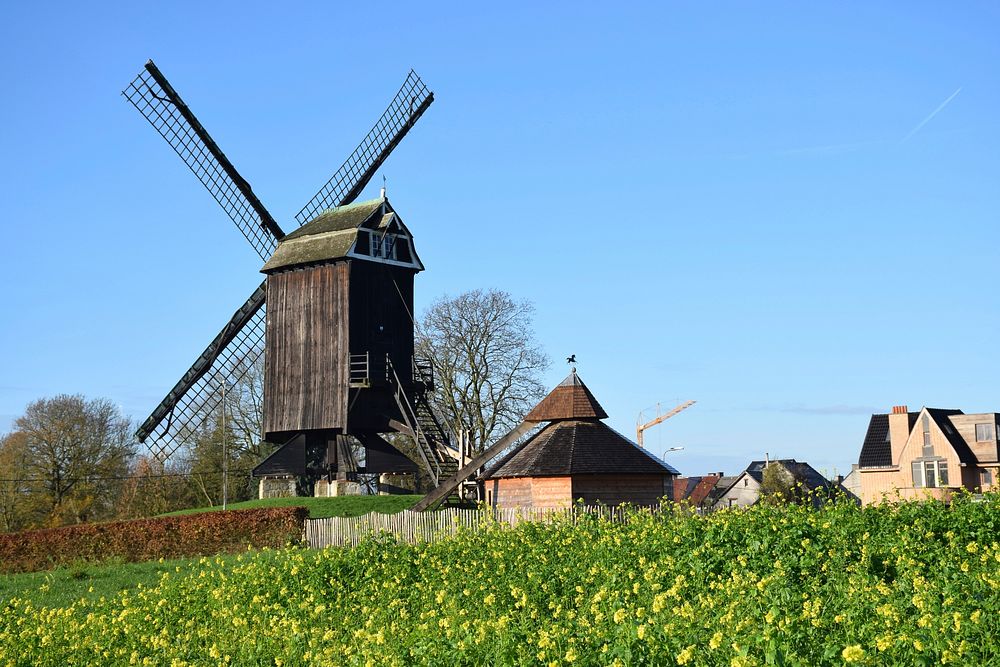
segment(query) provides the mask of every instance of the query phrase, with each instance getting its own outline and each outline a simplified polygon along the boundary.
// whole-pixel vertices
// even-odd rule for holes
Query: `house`
[[[618,505],[626,503],[645,506],[657,505],[663,497],[671,498],[678,471],[605,424],[606,413],[573,369],[569,376],[539,403],[524,419],[530,422],[549,422],[522,445],[516,447],[480,476],[487,503],[496,507],[530,507],[534,508],[567,507],[578,501],[588,504]]]
[[[712,509],[721,509],[735,507],[746,507],[756,504],[760,498],[764,479],[764,471],[770,466],[778,466],[789,484],[799,484],[806,491],[822,490],[825,494],[833,494],[839,490],[839,485],[828,480],[806,462],[798,462],[794,459],[784,459],[770,460],[754,460],[717,498]]]
[[[722,472],[718,472],[696,477],[679,477],[674,480],[673,495],[673,500],[678,503],[683,502],[695,507],[706,507],[714,504],[713,492],[726,480],[724,488],[728,487],[735,479],[734,477],[725,478]]]
[[[995,489],[1000,461],[997,436],[1000,429],[1000,413],[966,414],[956,409],[923,408],[917,412],[910,412],[906,406],[895,406],[890,414],[873,414],[858,459],[861,503],[867,504],[898,497],[904,499],[927,498],[947,499],[953,491],[963,488],[972,491]]]

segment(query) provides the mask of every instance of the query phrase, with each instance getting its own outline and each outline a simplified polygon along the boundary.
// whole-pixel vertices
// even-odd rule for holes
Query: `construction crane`
[[[637,422],[636,434],[637,438],[637,444],[643,448],[643,435],[644,431],[672,417],[696,403],[693,399],[680,404],[665,413],[661,414],[659,404],[657,404],[656,411],[657,416],[653,419],[645,423],[642,422],[644,413],[640,412]]]

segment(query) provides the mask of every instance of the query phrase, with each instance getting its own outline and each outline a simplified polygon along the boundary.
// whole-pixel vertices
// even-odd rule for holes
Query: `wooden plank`
[[[348,299],[350,272],[348,262],[340,262],[307,269],[275,274],[268,276],[268,304],[267,308],[264,425],[265,433],[346,427],[348,396]]]

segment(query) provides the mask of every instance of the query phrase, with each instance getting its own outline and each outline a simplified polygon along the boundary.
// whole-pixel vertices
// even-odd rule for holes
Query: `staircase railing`
[[[412,431],[417,447],[416,447],[435,487],[439,484],[442,472],[439,457],[431,446],[420,424],[416,413],[388,355],[386,355],[386,375],[393,387],[396,401],[407,427]]]

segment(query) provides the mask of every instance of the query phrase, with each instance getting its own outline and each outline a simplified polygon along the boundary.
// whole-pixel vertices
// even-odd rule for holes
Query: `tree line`
[[[211,413],[198,415],[195,435],[167,460],[159,460],[135,439],[136,423],[108,399],[65,394],[33,401],[14,422],[12,432],[0,436],[0,531],[12,531],[84,522],[149,516],[186,508],[221,504],[224,466],[228,469],[227,497],[231,503],[257,496],[250,472],[275,446],[262,441],[263,399],[263,359],[249,364],[233,387],[227,390],[225,404]],[[468,432],[476,449],[482,449],[506,433],[545,393],[540,378],[550,361],[534,339],[531,302],[517,300],[500,290],[476,290],[434,301],[415,325],[417,355],[433,361],[436,384],[432,405],[452,433]]]

